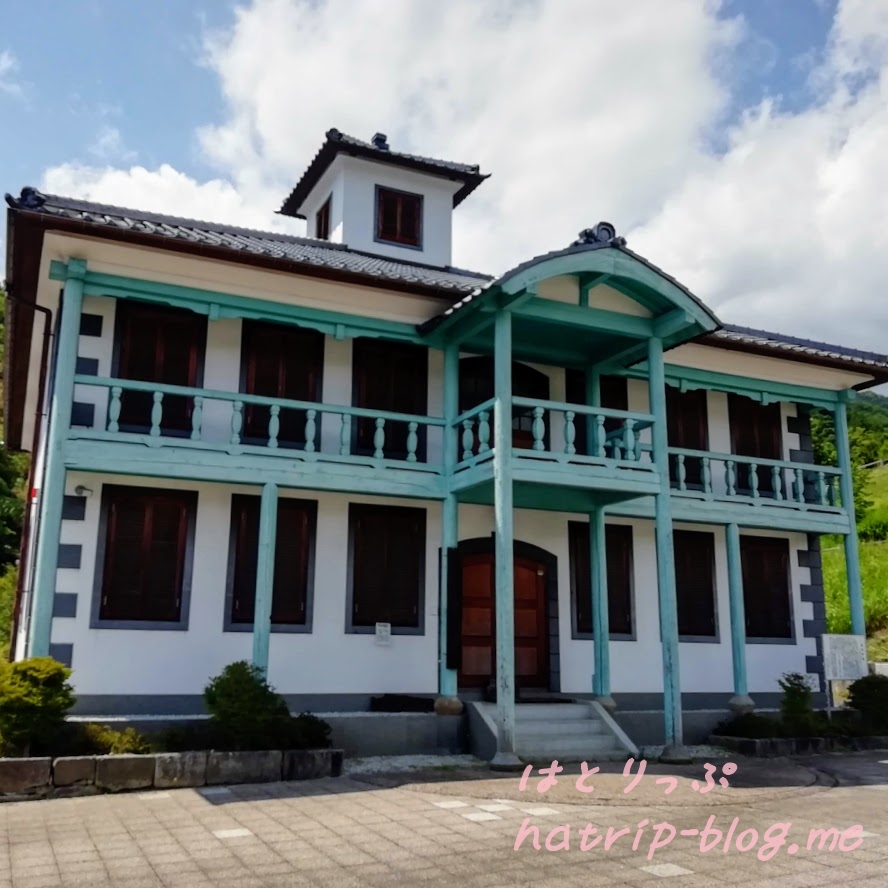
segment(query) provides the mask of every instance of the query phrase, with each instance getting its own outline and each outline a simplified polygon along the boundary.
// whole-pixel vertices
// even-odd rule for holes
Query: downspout
[[[28,550],[31,532],[32,499],[34,488],[34,477],[38,447],[45,414],[45,391],[50,347],[53,334],[53,311],[34,302],[22,299],[7,289],[6,298],[14,302],[42,313],[45,319],[41,352],[38,397],[36,408],[30,460],[27,482],[27,496],[19,554],[17,582],[14,603],[13,618],[9,649],[9,660],[13,661],[15,654],[15,645],[21,621],[21,605],[24,589],[24,579],[23,560]],[[43,466],[45,471],[45,460]]]

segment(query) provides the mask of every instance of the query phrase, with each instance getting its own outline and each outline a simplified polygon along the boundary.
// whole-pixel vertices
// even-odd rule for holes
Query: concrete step
[[[591,734],[600,734],[605,733],[604,726],[598,719],[586,718],[588,719],[571,719],[546,722],[539,720],[516,721],[516,736],[542,736],[551,737],[584,736]]]
[[[552,703],[550,704],[517,704],[515,708],[516,718],[516,723],[525,721],[538,720],[548,722],[591,718],[592,708],[586,704],[566,703]]]
[[[584,760],[588,761],[598,755],[616,752],[616,745],[612,735],[592,734],[583,737],[535,737],[531,739],[516,737],[516,753],[523,758],[546,758],[568,760]]]

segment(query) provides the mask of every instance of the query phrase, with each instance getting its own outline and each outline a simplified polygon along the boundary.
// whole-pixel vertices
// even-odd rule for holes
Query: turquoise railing
[[[685,495],[779,503],[800,507],[840,508],[839,487],[841,468],[713,452],[670,447],[670,478],[673,492]]]
[[[512,401],[513,419],[518,414],[531,421],[527,432],[513,432],[513,443],[519,436],[527,438],[528,447],[512,447],[516,455],[540,459],[597,464],[607,463],[634,464],[651,462],[645,456],[642,434],[654,421],[650,414],[646,414],[544,400],[514,397]],[[462,468],[488,459],[492,456],[491,442],[495,400],[491,399],[462,413],[454,420],[453,427],[459,436],[458,465]],[[585,437],[585,448],[577,448],[577,440]],[[617,423],[617,428],[606,428],[609,420]]]
[[[303,416],[302,441],[299,450],[287,445],[284,455],[294,459],[320,457],[363,462],[367,460],[413,464],[426,470],[443,471],[443,467],[427,460],[427,446],[433,443],[439,453],[441,441],[428,442],[428,431],[440,428],[439,439],[443,435],[444,419],[354,407],[130,380],[77,375],[75,385],[107,390],[107,422],[102,430],[93,430],[106,439],[141,440],[151,444],[226,449],[238,447],[276,453],[285,442],[280,441],[282,411],[296,412]],[[145,431],[120,430],[120,417],[127,392],[149,393],[153,399]],[[188,398],[190,429],[178,429],[172,434],[164,426],[164,398]],[[259,443],[254,438],[244,439],[245,410],[254,407],[268,408],[268,418]],[[356,441],[356,428],[361,419],[371,423],[365,446],[358,448]],[[214,421],[207,423],[207,415],[215,409]],[[397,454],[393,453],[395,436],[399,443]],[[218,404],[227,416],[220,418]]]

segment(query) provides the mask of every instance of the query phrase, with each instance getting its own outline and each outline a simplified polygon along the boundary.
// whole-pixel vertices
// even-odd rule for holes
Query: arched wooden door
[[[496,671],[495,559],[493,551],[464,554],[462,558],[462,600],[461,665],[458,681],[461,687],[486,687],[493,682]],[[549,689],[549,646],[546,602],[547,566],[542,561],[518,555],[514,559],[514,594],[515,622],[514,639],[516,683],[519,688]]]

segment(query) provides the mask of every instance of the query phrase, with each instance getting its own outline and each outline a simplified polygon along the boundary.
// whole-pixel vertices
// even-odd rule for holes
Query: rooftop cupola
[[[478,166],[435,159],[391,150],[386,134],[377,132],[368,143],[330,128],[326,134],[326,140],[281,208],[282,214],[307,220],[307,236],[344,244],[353,249],[398,259],[438,266],[450,266],[452,251],[452,211],[488,176],[481,173]]]

